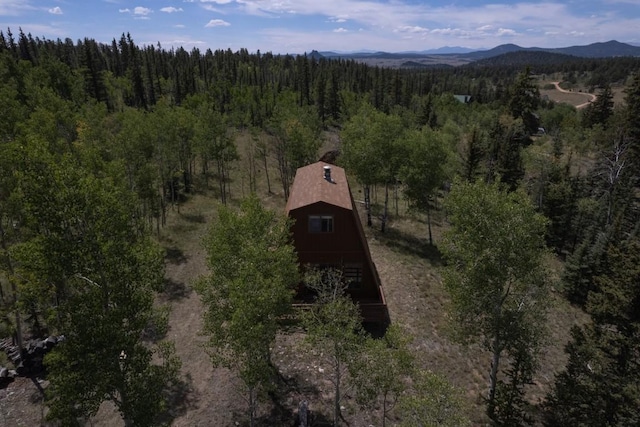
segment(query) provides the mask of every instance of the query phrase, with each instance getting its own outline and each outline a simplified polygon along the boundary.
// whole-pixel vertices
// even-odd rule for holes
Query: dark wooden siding
[[[292,227],[293,237],[301,266],[309,264],[316,265],[332,265],[340,267],[346,264],[362,264],[362,281],[359,288],[348,290],[355,300],[375,302],[381,300],[375,273],[371,270],[372,265],[360,233],[360,228],[357,223],[356,212],[322,202],[319,202],[290,211],[289,215],[296,221]],[[333,215],[333,232],[309,233],[308,219],[310,215]]]

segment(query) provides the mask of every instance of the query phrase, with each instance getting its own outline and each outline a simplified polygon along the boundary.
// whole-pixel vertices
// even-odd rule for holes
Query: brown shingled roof
[[[297,169],[296,175],[292,186],[286,208],[286,214],[293,210],[319,202],[323,202],[350,210],[353,209],[349,188],[344,169],[324,162],[317,162]],[[325,179],[324,174],[324,166],[330,166],[332,183]]]

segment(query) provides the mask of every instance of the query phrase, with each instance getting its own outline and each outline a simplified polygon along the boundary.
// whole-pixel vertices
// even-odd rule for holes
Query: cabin
[[[455,94],[454,97],[456,100],[462,103],[467,104],[473,101],[473,97],[471,95],[463,94]]]
[[[347,291],[360,308],[364,321],[382,324],[388,323],[388,313],[383,291],[377,271],[371,257],[359,216],[349,187],[344,169],[321,161],[297,169],[286,207],[286,214],[295,221],[292,226],[293,239],[301,268],[312,267],[342,269],[343,277],[349,282]],[[312,302],[312,294],[301,284],[295,300],[302,305]]]

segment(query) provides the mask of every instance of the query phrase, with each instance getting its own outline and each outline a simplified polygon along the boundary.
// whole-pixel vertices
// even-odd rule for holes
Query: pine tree
[[[566,349],[569,359],[565,370],[557,376],[553,391],[549,394],[546,409],[546,425],[621,426],[639,425],[640,421],[640,384],[638,380],[640,376],[640,242],[636,236],[630,240],[609,245],[605,271],[596,277],[598,291],[590,293],[586,310],[592,315],[592,322],[582,326],[573,327],[572,338]]]
[[[630,148],[631,160],[633,171],[637,176],[640,172],[640,72],[636,72],[633,76],[631,84],[627,87],[625,99],[626,107],[626,137]]]
[[[583,114],[583,125],[590,128],[596,125],[601,125],[605,128],[607,127],[609,118],[613,115],[614,102],[613,101],[613,94],[610,85],[607,84],[602,88],[597,96],[595,101],[588,105]]]
[[[508,105],[509,110],[513,118],[521,118],[527,132],[530,134],[536,133],[540,122],[535,113],[540,103],[540,95],[539,90],[531,74],[531,70],[528,66],[523,72],[519,74],[514,84],[510,89],[510,97]]]

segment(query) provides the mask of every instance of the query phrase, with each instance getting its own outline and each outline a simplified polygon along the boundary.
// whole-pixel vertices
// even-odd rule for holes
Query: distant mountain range
[[[526,48],[513,44],[505,44],[486,50],[476,50],[460,47],[443,47],[438,49],[392,53],[386,52],[356,52],[352,53],[328,52],[321,52],[313,51],[310,55],[318,59],[322,58],[333,59],[351,59],[375,65],[395,67],[431,67],[439,65],[448,66],[455,66],[462,65],[515,52],[542,52],[586,58],[600,58],[626,56],[640,57],[640,47],[612,40],[612,41],[596,43],[582,46],[573,46],[561,48],[542,48],[536,47]]]

